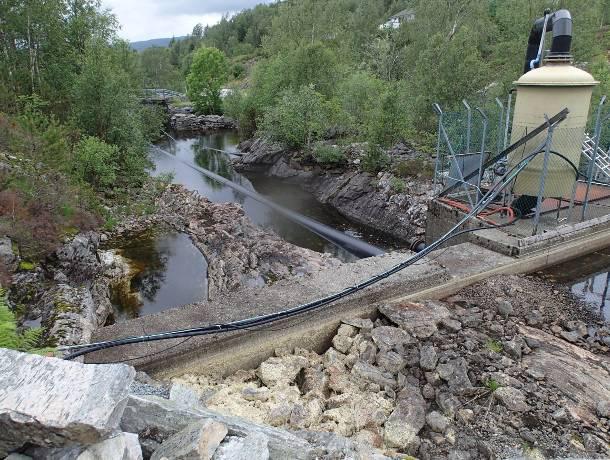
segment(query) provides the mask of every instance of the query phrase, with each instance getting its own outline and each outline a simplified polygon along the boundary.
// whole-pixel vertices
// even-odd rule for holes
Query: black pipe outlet
[[[553,37],[551,49],[550,51],[551,55],[565,55],[570,54],[572,37],[572,18],[570,12],[564,9],[554,13],[552,19],[552,25]]]
[[[531,64],[538,56],[538,51],[543,38],[542,34],[545,21],[548,15],[546,32],[553,32],[553,37],[549,56],[560,56],[569,55],[571,49],[572,33],[572,17],[568,10],[562,9],[551,14],[550,10],[546,10],[544,16],[536,20],[533,25],[529,36],[523,74],[532,70]],[[534,68],[540,67],[540,62],[535,62]]]

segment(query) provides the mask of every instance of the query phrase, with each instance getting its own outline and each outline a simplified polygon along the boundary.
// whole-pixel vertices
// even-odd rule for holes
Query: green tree
[[[450,40],[440,34],[436,34],[430,41],[429,45],[421,54],[414,70],[414,74],[410,84],[410,118],[413,125],[416,129],[433,131],[435,124],[435,115],[432,109],[432,104],[436,102],[447,109],[459,104],[462,99],[474,96],[488,84],[491,76],[489,64],[482,56],[477,46],[475,33],[463,26]]]
[[[73,116],[72,123],[85,134],[96,137],[108,144],[116,146],[120,155],[116,172],[117,186],[136,186],[142,183],[146,176],[145,168],[149,165],[147,154],[149,138],[160,131],[161,120],[150,115],[147,109],[143,108],[136,96],[137,90],[133,76],[126,73],[116,54],[116,50],[101,41],[93,41],[87,47],[83,70],[76,80],[73,90],[72,107]],[[155,122],[156,126],[145,126],[145,122],[149,124]]]
[[[162,88],[171,89],[179,91],[184,91],[184,85],[183,79],[178,68],[171,64],[171,53],[168,48],[154,47],[143,50],[139,55],[139,63],[142,71],[143,83],[145,87]]]
[[[95,137],[89,136],[85,136],[76,146],[74,150],[74,162],[73,164],[77,177],[87,182],[98,189],[105,189],[113,185],[116,180],[116,174],[120,157],[118,146],[108,144]]]
[[[222,103],[220,96],[220,92],[222,85],[226,83],[228,76],[228,67],[225,55],[220,50],[213,48],[202,47],[195,52],[187,79],[187,92],[190,99],[198,112],[208,114],[219,113],[221,109]]]
[[[340,83],[338,91],[343,110],[350,116],[355,129],[359,132],[363,132],[371,117],[371,109],[376,107],[380,95],[384,90],[384,83],[366,71],[361,71],[353,73]]]
[[[263,118],[260,129],[262,134],[275,141],[281,142],[292,148],[300,148],[305,146],[309,149],[313,141],[321,139],[332,118],[332,110],[321,94],[315,91],[312,86],[303,86],[297,91],[290,89],[284,91],[278,104],[266,113]]]

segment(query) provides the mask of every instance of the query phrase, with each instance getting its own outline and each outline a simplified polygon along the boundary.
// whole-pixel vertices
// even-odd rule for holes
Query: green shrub
[[[318,163],[325,164],[332,164],[332,165],[344,163],[346,159],[343,151],[338,147],[321,144],[314,147],[314,157]]]
[[[399,178],[395,177],[391,177],[393,178],[390,181],[390,186],[393,191],[397,193],[401,193],[405,191],[406,187],[404,181]]]
[[[24,352],[40,353],[40,354],[52,351],[50,348],[38,348],[42,337],[43,330],[39,328],[28,329],[23,332],[18,332],[16,320],[14,313],[8,307],[4,291],[0,288],[0,347],[12,349]]]
[[[501,387],[501,385],[497,381],[493,379],[490,379],[485,382],[485,387],[487,387],[492,393],[496,391],[497,389]]]
[[[230,68],[229,73],[232,78],[236,80],[240,80],[246,76],[246,68],[243,64],[239,63],[233,63]]]
[[[375,174],[383,169],[389,165],[390,161],[389,157],[382,148],[378,145],[369,143],[365,154],[362,160],[362,169],[372,174]]]
[[[108,144],[98,138],[91,136],[86,136],[77,144],[74,150],[74,169],[77,176],[84,181],[99,189],[104,189],[113,185],[117,177],[116,172],[118,166],[119,156],[119,150],[117,146]]]
[[[26,271],[30,271],[34,270],[35,266],[35,264],[31,262],[22,260],[19,264],[19,270]]]
[[[402,161],[397,164],[394,169],[395,174],[400,177],[418,176],[419,177],[430,178],[433,176],[434,170],[432,163],[421,158],[416,158],[414,159]]]
[[[230,117],[238,122],[239,130],[242,137],[247,138],[254,136],[256,129],[257,108],[253,97],[244,91],[237,88],[231,88],[232,90],[223,101],[223,106],[224,114]]]
[[[314,90],[312,86],[303,86],[298,91],[286,90],[277,105],[271,109],[264,115],[260,128],[261,133],[274,141],[278,141],[292,148],[310,147],[312,143],[321,139],[330,121],[332,110],[321,94]]]
[[[489,350],[496,353],[499,353],[503,350],[503,346],[501,342],[491,339],[487,341],[486,346]]]

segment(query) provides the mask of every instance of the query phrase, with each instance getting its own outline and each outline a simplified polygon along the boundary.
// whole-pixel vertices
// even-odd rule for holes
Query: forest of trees
[[[19,168],[0,167],[0,230],[18,239],[25,249],[40,252],[40,243],[100,223],[111,225],[116,216],[108,214],[106,201],[138,203],[129,197],[146,182],[147,144],[159,132],[160,114],[141,105],[136,94],[144,87],[162,87],[192,94],[199,111],[224,112],[238,120],[243,136],[262,134],[295,148],[310,147],[317,158],[335,162],[337,153],[316,142],[332,134],[338,142],[368,141],[372,171],[384,160],[379,151],[403,139],[425,148],[433,143],[436,119],[430,104],[437,102],[450,111],[464,98],[488,108],[496,96],[503,98],[522,69],[527,39],[532,22],[546,9],[570,8],[574,18],[574,58],[576,65],[588,69],[601,83],[595,92],[595,103],[602,94],[610,94],[610,0],[287,0],[257,6],[221,20],[216,26],[196,26],[187,38],[172,41],[168,48],[149,48],[138,54],[117,37],[117,19],[102,8],[99,0],[13,0],[0,2],[0,153],[17,154],[22,161]],[[379,27],[392,15],[406,8],[413,9],[416,18],[396,29]],[[222,101],[217,97],[220,86],[229,86],[234,92]],[[217,71],[207,71],[213,62]]]
[[[178,88],[184,84],[194,50],[202,46],[219,48],[229,59],[229,77],[235,93],[225,101],[225,112],[238,119],[244,136],[263,133],[297,147],[323,135],[316,125],[334,126],[349,139],[367,140],[386,147],[403,138],[426,144],[435,128],[435,115],[430,105],[436,101],[448,110],[457,107],[464,97],[485,108],[498,96],[503,99],[522,69],[527,41],[533,20],[541,16],[545,8],[571,10],[574,18],[573,52],[576,65],[586,68],[601,82],[594,97],[610,93],[608,54],[610,47],[610,0],[286,0],[244,11],[211,27],[197,26],[185,40],[174,40],[168,49],[149,49],[142,53],[143,61],[154,55],[161,75],[157,81]],[[396,29],[379,28],[391,15],[407,8],[416,11],[415,19]],[[303,126],[306,122],[301,116],[293,131],[279,122],[302,110],[304,101],[308,103],[313,127]],[[154,80],[152,72],[148,72],[149,82]]]
[[[128,43],[117,38],[117,20],[102,9],[99,0],[12,0],[0,2],[0,192],[0,234],[6,234],[17,244],[23,257],[35,259],[51,250],[64,235],[103,225],[111,225],[117,218],[109,209],[124,204],[132,208],[144,204],[133,197],[148,180],[148,144],[157,134],[163,118],[157,111],[143,106],[138,97],[142,80],[140,61]]]

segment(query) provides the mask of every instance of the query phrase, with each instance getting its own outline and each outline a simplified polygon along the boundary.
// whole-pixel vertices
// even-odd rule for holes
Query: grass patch
[[[497,381],[493,379],[490,379],[485,382],[485,387],[491,391],[489,392],[494,392],[502,386]]]
[[[402,193],[405,191],[406,187],[405,182],[401,179],[396,177],[392,177],[390,181],[390,186],[393,191],[397,193]]]
[[[27,261],[21,261],[19,264],[19,270],[26,271],[30,271],[34,270],[36,266],[34,263]]]
[[[491,351],[496,353],[500,353],[503,349],[503,345],[498,341],[491,339],[493,340],[489,340],[486,344],[486,347]]]

